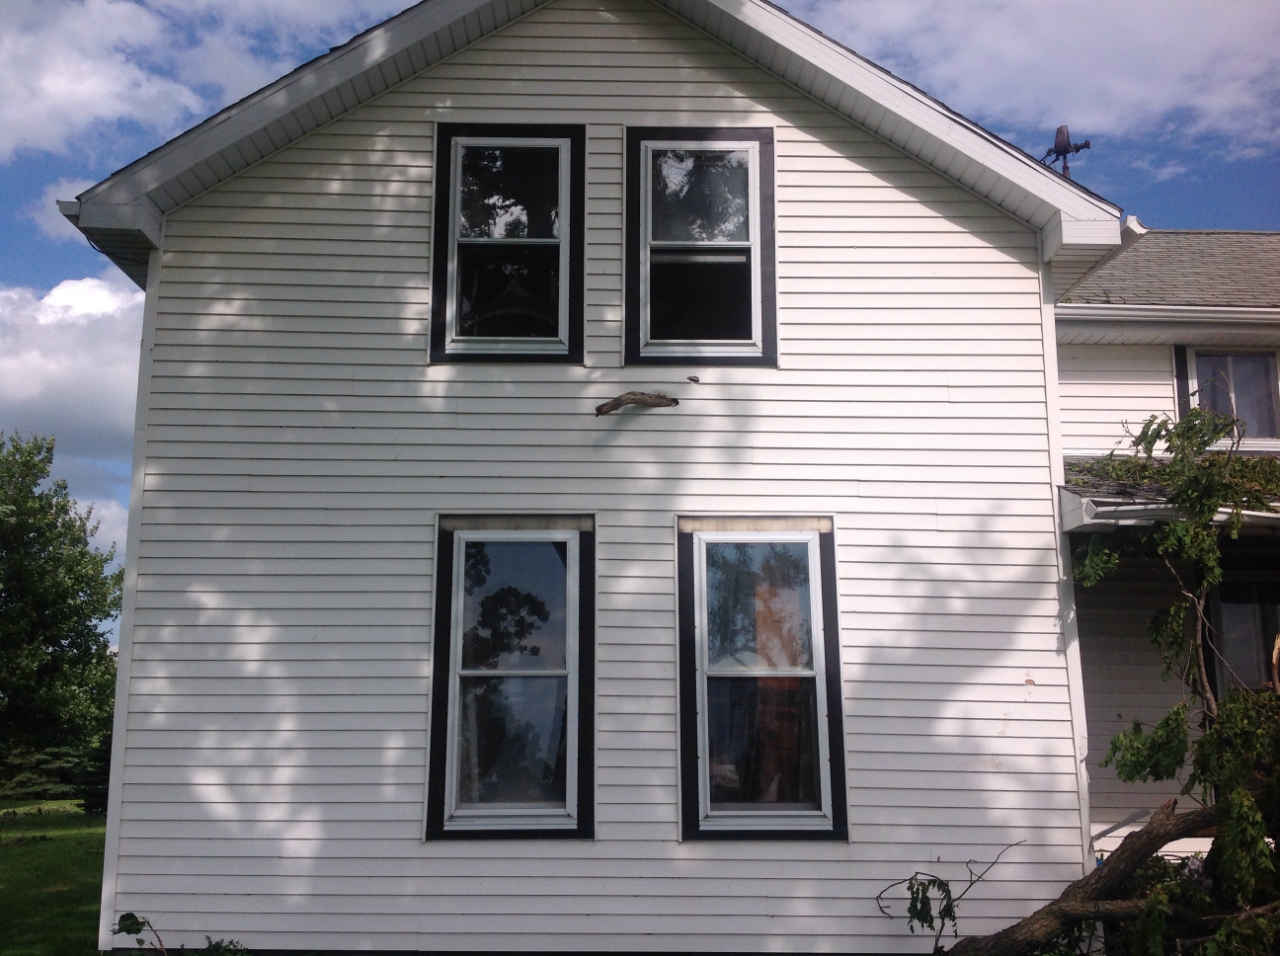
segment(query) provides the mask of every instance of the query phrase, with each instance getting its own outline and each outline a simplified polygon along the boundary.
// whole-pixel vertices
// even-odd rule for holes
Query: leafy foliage
[[[9,795],[41,793],[53,797],[70,787],[87,751],[99,744],[111,725],[116,665],[105,631],[105,625],[118,614],[123,570],[109,571],[116,551],[95,549],[89,540],[96,529],[91,508],[80,510],[62,481],[49,481],[55,447],[52,439],[0,435],[0,754],[0,777]]]
[[[165,955],[169,952],[155,927],[147,917],[137,915],[131,911],[120,915],[113,930],[113,935],[125,935],[133,938],[137,948],[155,950]],[[206,945],[197,950],[187,950],[184,944],[174,952],[190,953],[194,956],[234,956],[240,954],[251,956],[250,951],[237,941],[224,939],[214,940],[206,935]],[[151,939],[145,937],[149,932]]]

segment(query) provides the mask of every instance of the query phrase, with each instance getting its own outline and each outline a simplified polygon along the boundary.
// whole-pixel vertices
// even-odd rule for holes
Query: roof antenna
[[[1070,179],[1068,156],[1090,148],[1090,141],[1086,140],[1082,143],[1071,143],[1067,124],[1057,128],[1054,146],[1047,151],[1040,161],[1051,167],[1061,158],[1062,164],[1062,173],[1066,178]]]

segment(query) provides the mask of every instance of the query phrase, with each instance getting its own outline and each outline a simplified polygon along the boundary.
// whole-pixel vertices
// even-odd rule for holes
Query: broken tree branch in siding
[[[611,413],[629,405],[636,405],[648,407],[673,407],[679,405],[679,400],[669,397],[663,393],[653,393],[634,391],[628,391],[608,401],[597,406],[595,410],[597,417]]]

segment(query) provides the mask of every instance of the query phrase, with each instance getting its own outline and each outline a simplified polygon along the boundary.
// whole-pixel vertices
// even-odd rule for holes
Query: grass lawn
[[[97,931],[105,834],[105,819],[83,815],[72,800],[54,801],[0,801],[0,913],[4,914],[4,926],[0,934],[0,956],[90,956],[97,953]]]

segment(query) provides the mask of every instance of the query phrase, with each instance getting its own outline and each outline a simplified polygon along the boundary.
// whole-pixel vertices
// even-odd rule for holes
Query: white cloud
[[[102,277],[64,281],[43,296],[23,287],[0,287],[0,432],[53,435],[57,440],[56,456],[121,463],[130,461],[143,295],[113,269]],[[95,483],[104,486],[109,478]]]
[[[105,141],[114,123],[134,123],[153,134],[170,137],[200,118],[270,82],[315,53],[409,6],[409,0],[371,0],[357,5],[343,0],[122,0],[5,0],[0,9],[0,164],[20,150],[82,153]]]
[[[35,223],[39,232],[49,238],[61,241],[78,241],[87,245],[87,239],[61,214],[56,205],[56,200],[70,200],[93,185],[95,180],[61,178],[45,187],[39,199],[24,207],[18,215]]]
[[[98,530],[92,539],[94,546],[104,551],[115,545],[117,562],[123,563],[126,545],[128,522],[128,505],[109,498],[77,502],[83,507],[86,503],[93,507],[92,520],[98,523]]]
[[[847,45],[926,90],[954,108],[994,128],[1045,129],[1047,146],[1057,125],[1068,123],[1075,139],[1105,135],[1117,137],[1225,136],[1236,153],[1251,153],[1280,144],[1280,7],[1274,0],[1235,0],[1221,5],[1194,0],[962,0],[782,0],[789,9]]]

